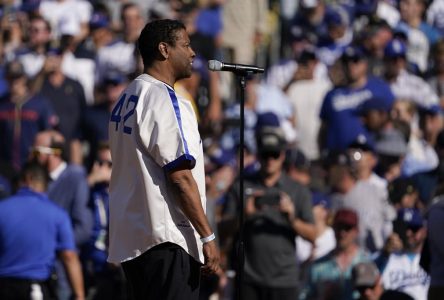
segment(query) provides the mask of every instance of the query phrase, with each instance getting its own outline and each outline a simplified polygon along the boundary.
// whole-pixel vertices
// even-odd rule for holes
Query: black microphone
[[[215,60],[209,60],[208,63],[208,69],[212,71],[229,71],[238,74],[245,75],[249,73],[263,73],[265,69],[254,66],[239,64],[233,64],[225,63]]]

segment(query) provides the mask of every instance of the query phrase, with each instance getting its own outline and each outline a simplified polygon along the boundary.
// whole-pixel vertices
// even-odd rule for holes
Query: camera
[[[268,206],[278,206],[280,201],[280,195],[279,190],[271,188],[270,189],[266,189],[264,194],[255,198],[255,204],[257,207]]]

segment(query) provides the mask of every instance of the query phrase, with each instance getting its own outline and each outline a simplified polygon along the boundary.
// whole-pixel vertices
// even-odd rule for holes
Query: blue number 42
[[[117,131],[119,127],[119,124],[122,120],[122,115],[121,117],[122,109],[125,105],[126,114],[123,117],[123,132],[127,134],[131,134],[132,130],[132,128],[131,127],[126,125],[127,120],[133,115],[138,101],[138,97],[134,95],[132,95],[126,100],[126,94],[123,94],[116,104],[111,113],[110,122],[115,122],[115,130]],[[130,107],[129,109],[127,108]]]

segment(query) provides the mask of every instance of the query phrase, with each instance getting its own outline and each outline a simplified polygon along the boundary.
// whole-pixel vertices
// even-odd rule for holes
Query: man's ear
[[[169,57],[169,47],[167,43],[163,42],[161,42],[160,44],[159,42],[158,49],[160,54],[166,59]]]

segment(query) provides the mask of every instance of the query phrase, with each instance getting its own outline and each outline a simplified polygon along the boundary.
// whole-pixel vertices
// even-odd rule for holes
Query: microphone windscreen
[[[214,60],[209,60],[208,63],[208,69],[212,71],[221,71],[223,66],[223,65],[220,61]]]

